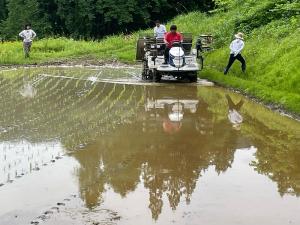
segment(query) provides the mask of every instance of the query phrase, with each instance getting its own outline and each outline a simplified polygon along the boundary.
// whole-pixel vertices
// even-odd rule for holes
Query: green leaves
[[[154,26],[153,21],[157,19],[165,21],[181,13],[197,10],[205,11],[213,7],[213,0],[187,0],[183,1],[173,0],[50,0],[46,1],[42,0],[12,0],[8,1],[7,7],[5,6],[6,0],[0,0],[0,23],[3,28],[0,33],[8,39],[15,39],[18,32],[26,22],[31,22],[37,32],[39,37],[51,36],[55,35],[72,37],[78,39],[88,39],[101,38],[106,35],[126,33],[140,29]],[[6,16],[8,11],[8,17]]]
[[[6,19],[7,15],[6,2],[6,0],[0,0],[0,22],[5,19]]]
[[[7,4],[8,16],[6,20],[1,24],[3,28],[0,34],[5,38],[12,38],[12,37],[16,38],[18,34],[23,28],[26,23],[31,23],[35,29],[38,35],[39,35],[48,31],[49,25],[45,18],[44,14],[39,10],[39,4],[37,0],[10,0]]]

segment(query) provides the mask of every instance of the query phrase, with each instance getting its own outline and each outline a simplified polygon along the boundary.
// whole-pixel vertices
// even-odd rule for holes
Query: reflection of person
[[[170,32],[166,33],[164,38],[164,42],[166,45],[165,54],[164,52],[165,60],[165,64],[167,64],[168,63],[169,55],[170,50],[175,42],[182,42],[183,40],[183,36],[178,32],[177,31],[177,26],[175,25],[171,25],[170,30]]]
[[[23,82],[24,82],[23,86],[19,92],[22,97],[27,98],[34,98],[37,93],[37,91],[34,87],[32,82],[30,80],[30,70],[25,70],[25,73],[23,78]]]
[[[231,42],[230,46],[230,50],[231,50],[228,64],[225,69],[224,72],[225,76],[227,74],[230,68],[234,62],[235,60],[239,60],[241,62],[242,66],[242,71],[245,72],[246,68],[246,64],[245,60],[241,54],[241,52],[243,49],[245,44],[244,43],[243,33],[237,33],[235,36],[235,40]]]
[[[182,126],[182,122],[184,112],[183,111],[183,106],[179,103],[174,103],[174,104],[166,106],[165,109],[167,116],[163,121],[163,128],[165,132],[169,134],[173,134],[179,132]]]
[[[23,38],[23,46],[24,50],[25,58],[29,57],[29,55],[31,48],[33,39],[36,37],[36,33],[31,29],[31,25],[30,24],[26,24],[28,25],[25,25],[25,29],[21,32],[19,34],[20,37]]]
[[[161,24],[159,20],[156,20],[155,24],[156,24],[155,28],[154,29],[154,36],[158,39],[163,39],[165,34],[166,34],[167,30],[166,32],[166,28],[165,26]]]
[[[237,104],[234,103],[229,95],[226,95],[226,96],[228,103],[229,110],[228,113],[228,118],[230,122],[231,122],[234,128],[239,129],[242,122],[243,122],[243,118],[240,114],[239,112],[244,103],[245,102],[241,99]]]

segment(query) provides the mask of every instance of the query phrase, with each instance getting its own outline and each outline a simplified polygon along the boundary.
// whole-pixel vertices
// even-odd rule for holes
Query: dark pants
[[[166,47],[164,53],[165,63],[168,63],[169,61],[169,56],[170,48]]]
[[[25,58],[29,57],[29,52],[30,54],[32,42],[24,42],[23,44],[24,50]]]
[[[243,55],[239,54],[236,56],[233,55],[235,54],[230,54],[230,56],[228,64],[226,68],[225,69],[224,74],[227,74],[230,68],[235,61],[236,60],[240,61],[242,65],[241,67],[243,72],[245,72],[246,68],[246,64],[245,59],[241,56]]]

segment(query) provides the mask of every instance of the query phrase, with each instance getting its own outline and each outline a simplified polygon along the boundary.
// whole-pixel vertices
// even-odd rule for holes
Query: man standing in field
[[[182,42],[183,40],[183,36],[178,32],[177,31],[177,26],[175,25],[171,25],[170,30],[170,32],[166,33],[164,39],[164,43],[166,44],[165,55],[164,53],[165,59],[164,65],[165,64],[167,64],[169,60],[169,54],[170,50],[175,42]]]
[[[158,39],[163,39],[165,34],[167,31],[166,32],[166,28],[165,26],[161,24],[159,20],[156,20],[156,25],[154,29],[154,36]]]
[[[231,50],[228,64],[224,71],[224,75],[226,75],[228,72],[230,68],[236,59],[240,61],[242,65],[241,67],[243,72],[245,72],[246,68],[246,64],[245,60],[241,54],[241,52],[243,49],[245,44],[244,43],[243,33],[240,32],[235,35],[235,40],[231,42],[230,46],[230,50]]]
[[[31,25],[30,24],[26,24],[28,25],[25,25],[25,29],[21,32],[19,34],[20,37],[23,38],[23,45],[25,57],[26,59],[27,57],[28,59],[31,48],[33,39],[36,37],[36,33],[31,29]]]

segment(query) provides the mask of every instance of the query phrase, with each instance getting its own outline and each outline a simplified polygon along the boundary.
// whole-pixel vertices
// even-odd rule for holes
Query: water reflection
[[[228,118],[234,129],[240,130],[241,125],[243,121],[243,118],[241,114],[240,113],[241,107],[242,107],[244,103],[243,99],[241,99],[236,105],[232,100],[231,98],[227,93],[226,96],[228,103]]]
[[[20,178],[35,171],[37,171],[47,164],[51,163],[52,160],[55,160],[62,155],[61,149],[61,145],[59,143],[55,142],[33,143],[35,144],[30,143],[25,140],[13,142],[0,142],[0,158],[1,162],[0,167],[0,184],[11,183]]]
[[[0,163],[7,169],[8,160],[3,160],[7,154],[6,143],[30,143],[27,152],[26,145],[24,157],[33,152],[38,152],[37,158],[42,158],[44,150],[39,143],[54,143],[79,162],[80,166],[76,173],[80,189],[80,195],[89,209],[98,208],[105,200],[104,195],[111,189],[116,193],[125,198],[142,184],[148,193],[149,207],[153,219],[157,220],[166,206],[175,211],[181,202],[191,203],[197,185],[201,185],[201,180],[208,170],[212,169],[219,175],[228,173],[234,162],[236,150],[256,146],[255,159],[250,166],[278,184],[278,193],[300,196],[300,154],[298,150],[300,139],[300,124],[272,113],[234,94],[224,93],[223,89],[171,84],[163,86],[139,86],[120,84],[99,83],[96,79],[98,72],[93,75],[86,73],[75,79],[68,78],[70,71],[64,71],[64,78],[31,74],[24,77],[6,78],[1,77],[0,122]],[[35,93],[30,100],[14,90],[23,90],[25,81],[35,88]],[[18,151],[9,152],[10,159],[14,159]],[[5,172],[0,171],[1,180],[8,179]],[[49,155],[57,155],[54,150]],[[22,144],[16,148],[22,149]],[[38,151],[34,151],[36,145]]]
[[[172,86],[170,87],[146,87],[143,91],[145,95],[144,106],[140,107],[134,119],[128,124],[120,126],[116,129],[98,138],[96,142],[79,152],[73,154],[82,166],[78,172],[81,188],[81,194],[90,208],[97,207],[101,201],[106,185],[112,187],[114,191],[125,197],[127,193],[134,191],[138,183],[142,182],[145,188],[149,190],[149,207],[155,220],[159,218],[164,203],[163,196],[167,196],[170,207],[175,210],[181,200],[185,200],[188,205],[196,185],[196,182],[210,165],[214,165],[217,172],[225,172],[233,163],[235,149],[249,146],[249,141],[230,128],[230,123],[225,119],[217,123],[213,123],[213,115],[208,109],[208,105],[198,94],[198,87],[184,87]],[[177,114],[171,118],[170,114]]]
[[[31,81],[30,76],[30,70],[29,68],[24,70],[23,83],[23,85],[19,92],[22,97],[27,98],[34,98],[37,93],[37,91],[35,87],[33,86],[35,85],[39,82],[39,78],[38,80]]]

